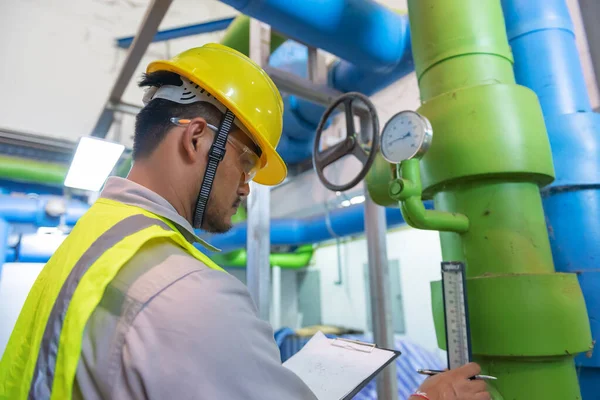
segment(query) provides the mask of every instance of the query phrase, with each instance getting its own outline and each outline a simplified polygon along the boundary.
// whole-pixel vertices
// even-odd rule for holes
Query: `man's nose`
[[[250,190],[249,182],[245,182],[244,176],[243,178],[242,176],[242,181],[239,187],[238,188],[238,195],[245,197],[249,196]]]

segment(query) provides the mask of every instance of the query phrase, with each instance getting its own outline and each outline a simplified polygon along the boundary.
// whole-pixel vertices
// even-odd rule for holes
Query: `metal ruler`
[[[465,265],[461,262],[442,262],[442,280],[445,320],[447,349],[448,353],[448,365],[449,369],[453,369],[471,362],[471,346],[468,316]]]

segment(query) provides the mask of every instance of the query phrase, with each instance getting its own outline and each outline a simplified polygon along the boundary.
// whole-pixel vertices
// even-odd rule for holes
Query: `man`
[[[146,105],[137,117],[133,151],[134,165],[127,179],[109,178],[99,199],[82,218],[45,267],[29,294],[0,365],[0,398],[17,399],[315,399],[314,395],[296,375],[281,366],[271,327],[259,318],[246,288],[194,247],[194,243],[213,249],[193,234],[196,227],[212,232],[224,232],[231,228],[231,218],[242,200],[249,194],[249,180],[268,185],[278,185],[286,176],[286,166],[275,150],[281,134],[283,106],[280,94],[265,72],[245,56],[222,45],[210,44],[181,53],[172,60],[152,62],[140,86],[148,88],[144,100]],[[419,398],[442,399],[484,399],[484,383],[466,380],[479,371],[476,364],[427,380]]]

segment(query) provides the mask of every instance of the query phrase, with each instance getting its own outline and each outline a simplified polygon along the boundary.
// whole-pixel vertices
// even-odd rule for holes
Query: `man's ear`
[[[181,143],[184,154],[188,157],[190,161],[195,162],[199,156],[202,156],[202,143],[204,138],[208,132],[207,122],[204,118],[198,117],[190,120],[190,123],[184,126],[180,143]]]

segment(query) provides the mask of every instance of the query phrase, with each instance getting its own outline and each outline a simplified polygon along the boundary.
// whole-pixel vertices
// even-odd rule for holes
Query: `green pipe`
[[[51,186],[63,186],[65,178],[69,169],[69,165],[64,164],[32,160],[31,159],[6,156],[0,156],[0,179],[4,179],[22,183],[39,184]],[[129,158],[118,164],[115,171],[116,176],[126,177],[131,167],[131,159]]]
[[[390,183],[390,196],[398,201],[402,201],[402,205],[401,209],[403,216],[407,223],[413,227],[420,229],[446,231],[463,233],[468,231],[469,227],[469,221],[466,216],[460,214],[426,209],[421,199],[422,195],[419,163],[419,159],[411,159],[401,163],[398,174],[402,177],[395,180]]]
[[[312,258],[313,254],[313,245],[306,245],[298,248],[295,252],[289,253],[274,253],[270,255],[270,265],[286,269],[297,269],[306,267]],[[245,248],[222,255],[215,255],[211,257],[213,261],[225,267],[237,267],[246,268],[247,254]]]
[[[47,185],[62,186],[68,170],[68,166],[47,162],[35,161],[27,159],[4,156],[0,156],[0,177],[4,179],[28,183],[37,183]]]
[[[449,261],[461,260],[466,262],[469,306],[474,357],[487,373],[498,377],[495,386],[506,400],[560,400],[581,398],[573,358],[575,354],[589,350],[592,342],[583,296],[575,274],[556,274],[547,236],[539,188],[555,179],[550,148],[538,99],[529,89],[516,85],[512,68],[512,57],[505,30],[500,2],[496,0],[408,0],[413,52],[422,101],[419,112],[430,120],[434,133],[431,147],[421,162],[423,199],[433,198],[436,210],[465,215],[469,222],[468,231],[460,233],[444,232],[440,233],[443,259]],[[432,282],[432,301],[439,346],[445,346],[441,282]],[[409,213],[412,222],[419,215],[406,200],[402,208]]]
[[[245,15],[238,15],[227,29],[221,41],[222,44],[232,48],[246,55],[249,55],[249,44],[250,18]],[[288,39],[274,32],[271,32],[271,52],[275,51],[275,50]]]
[[[369,193],[370,198],[377,204],[385,207],[396,206],[398,202],[395,198],[391,197],[389,191],[391,190],[390,183],[396,179],[396,166],[390,164],[384,159],[381,153],[378,153],[375,158],[373,163],[365,179],[366,186]],[[401,191],[401,188],[397,188],[397,192]]]

